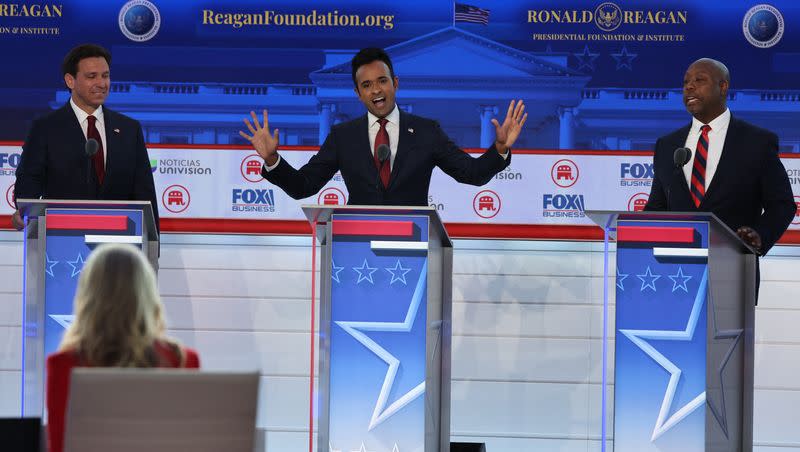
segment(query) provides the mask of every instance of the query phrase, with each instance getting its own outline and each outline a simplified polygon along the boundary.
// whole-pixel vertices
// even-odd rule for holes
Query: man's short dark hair
[[[87,58],[98,57],[104,58],[109,66],[111,65],[111,55],[109,51],[99,45],[93,44],[82,44],[71,49],[65,57],[62,63],[62,75],[70,74],[74,77],[77,75],[78,67],[80,61]]]
[[[353,58],[351,61],[352,73],[352,79],[357,89],[356,71],[362,66],[376,61],[380,61],[386,64],[389,70],[390,76],[393,80],[395,77],[391,60],[388,54],[382,48],[363,48]]]

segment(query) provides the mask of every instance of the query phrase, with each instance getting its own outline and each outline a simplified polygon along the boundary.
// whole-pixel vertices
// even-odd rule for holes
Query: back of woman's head
[[[153,351],[154,341],[162,336],[164,329],[163,310],[158,293],[155,274],[141,251],[129,245],[105,244],[96,248],[87,261],[81,273],[74,301],[75,319],[65,334],[60,348],[77,351],[87,365],[103,366],[148,367],[156,365],[157,360]]]

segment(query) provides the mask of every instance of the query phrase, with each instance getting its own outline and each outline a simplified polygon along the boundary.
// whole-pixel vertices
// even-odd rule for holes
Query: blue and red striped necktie
[[[708,133],[712,128],[708,125],[701,126],[701,133],[697,143],[694,161],[691,174],[690,187],[692,198],[696,207],[699,207],[705,195],[705,185],[706,167],[708,155],[708,145],[709,147]]]

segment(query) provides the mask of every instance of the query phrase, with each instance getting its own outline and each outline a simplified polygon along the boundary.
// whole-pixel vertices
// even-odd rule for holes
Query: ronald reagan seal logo
[[[597,7],[594,12],[595,24],[602,30],[608,32],[612,31],[619,27],[622,22],[622,11],[616,4],[609,2],[604,2]]]
[[[121,9],[118,18],[118,22],[121,32],[129,39],[136,42],[141,42],[148,41],[156,35],[160,27],[161,18],[160,13],[154,4],[146,0],[130,0]]]
[[[777,44],[783,36],[785,23],[782,15],[778,9],[768,4],[759,4],[749,9],[744,17],[742,25],[744,36],[751,45],[761,48],[768,48]]]

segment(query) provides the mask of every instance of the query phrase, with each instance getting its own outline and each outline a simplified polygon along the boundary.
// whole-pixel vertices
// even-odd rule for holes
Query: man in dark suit
[[[251,112],[253,124],[247,119],[243,120],[251,134],[240,132],[241,136],[249,140],[265,162],[262,171],[263,178],[278,186],[295,199],[301,199],[315,194],[340,170],[349,193],[348,204],[367,205],[428,205],[428,190],[433,169],[437,166],[459,182],[481,186],[510,164],[510,148],[516,140],[526,119],[523,102],[511,101],[503,124],[494,119],[496,138],[494,144],[478,158],[471,157],[452,142],[435,121],[400,111],[394,100],[399,80],[394,74],[390,57],[381,49],[369,48],[360,50],[351,63],[355,92],[367,109],[367,114],[356,119],[333,127],[319,151],[307,164],[297,170],[278,155],[278,130],[269,133],[267,110],[263,111],[263,128],[256,113]]]
[[[98,45],[85,44],[74,48],[66,56],[61,67],[65,83],[71,91],[70,101],[62,107],[34,121],[24,144],[20,162],[16,172],[15,198],[131,200],[151,201],[158,226],[158,209],[152,173],[141,127],[137,121],[102,106],[110,90],[110,53]],[[86,153],[88,139],[97,141],[96,152],[91,158]],[[17,210],[12,217],[13,225],[19,229],[25,226]]]
[[[684,76],[683,89],[684,104],[694,118],[690,124],[657,140],[654,158],[655,176],[646,210],[693,211],[712,212],[741,238],[763,255],[775,244],[790,224],[797,210],[787,173],[778,156],[778,139],[775,134],[731,116],[726,104],[730,80],[728,69],[720,61],[704,58],[692,63]],[[688,148],[693,152],[689,162],[681,168],[672,161],[675,150],[683,147]]]

